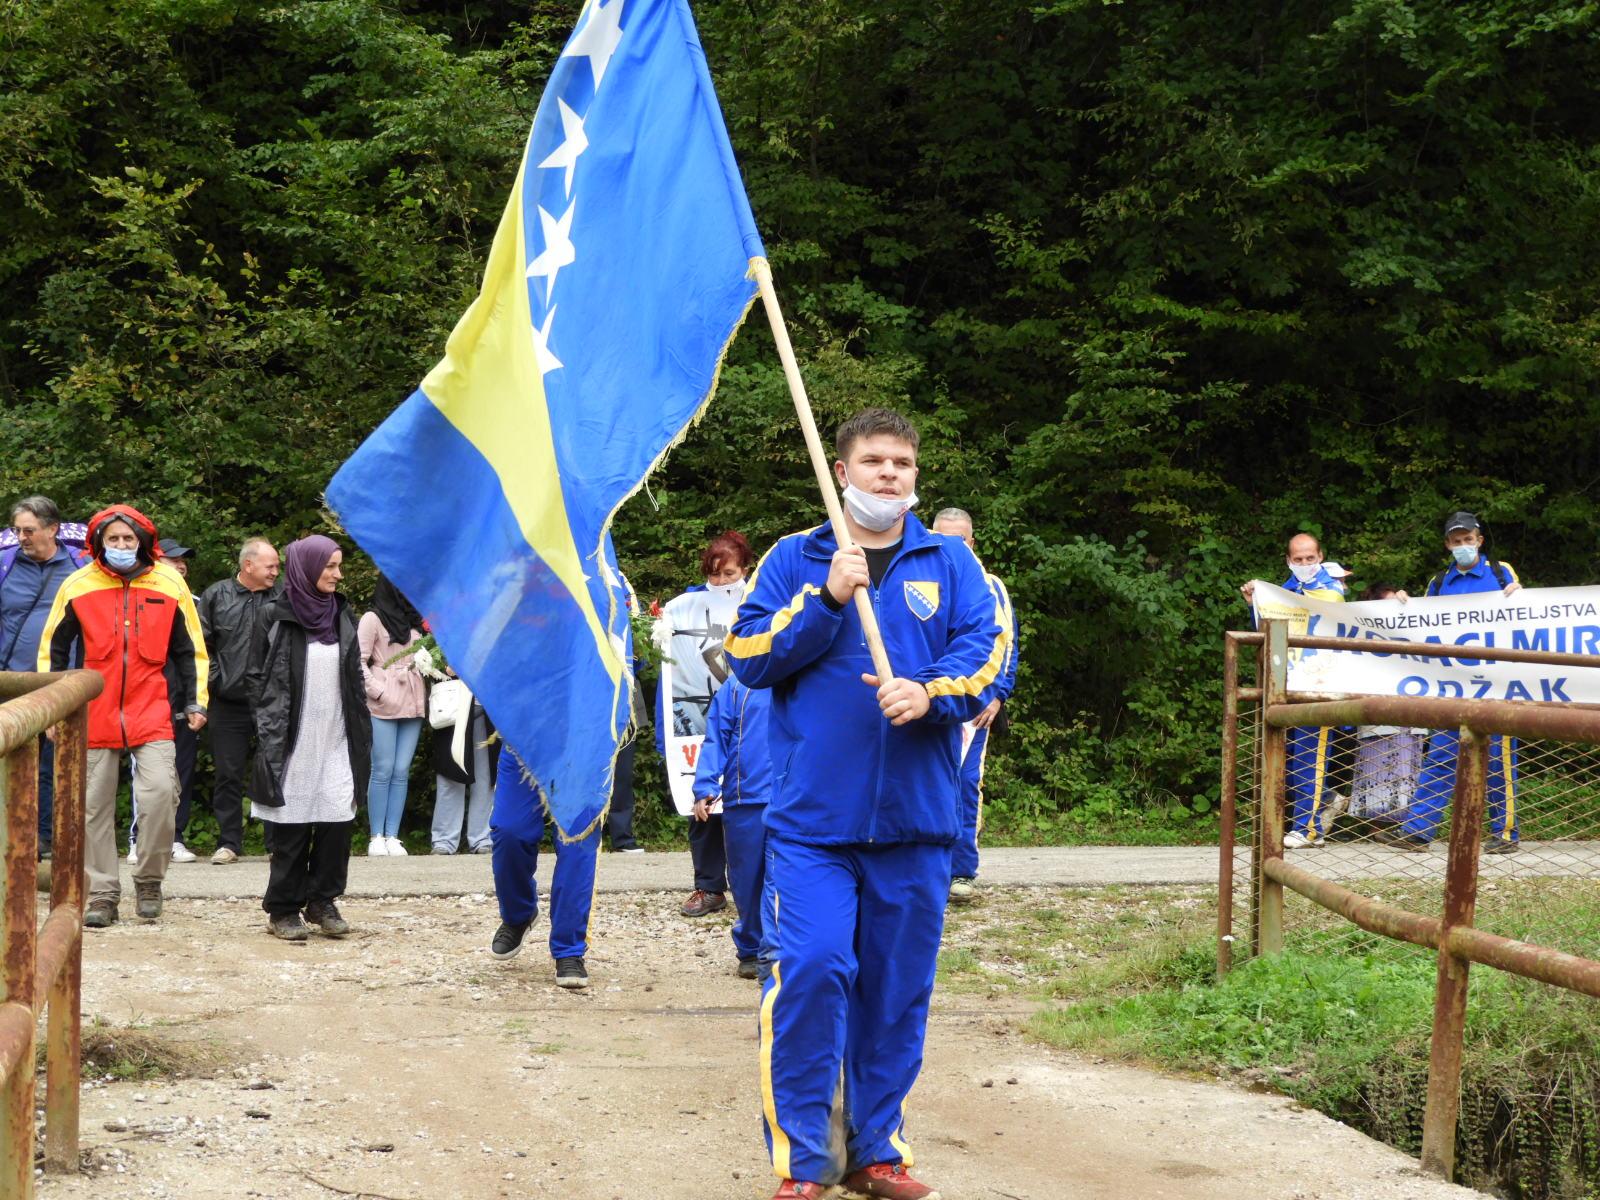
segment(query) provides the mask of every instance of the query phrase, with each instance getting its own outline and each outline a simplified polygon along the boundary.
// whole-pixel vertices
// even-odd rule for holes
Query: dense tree
[[[1438,517],[1459,505],[1485,515],[1497,550],[1536,584],[1590,580],[1600,369],[1600,124],[1588,95],[1600,66],[1594,5],[1504,0],[1343,0],[1328,4],[921,0],[722,0],[695,11],[823,424],[868,400],[911,408],[928,433],[922,495],[974,511],[984,558],[1013,583],[1027,639],[1015,734],[989,788],[999,815],[1018,831],[1069,821],[1086,831],[1135,813],[1203,810],[1213,793],[1219,633],[1244,618],[1231,585],[1278,569],[1287,533],[1309,527],[1364,578],[1418,583],[1438,558]],[[320,493],[333,468],[429,368],[475,285],[540,86],[577,5],[355,0],[16,0],[0,33],[1,494],[49,490],[77,510],[132,497],[201,548],[210,575],[245,530],[287,535],[318,526]],[[683,584],[705,535],[732,524],[760,543],[813,518],[817,507],[767,333],[753,320],[736,345],[711,412],[621,519],[617,537],[639,590],[660,596]]]

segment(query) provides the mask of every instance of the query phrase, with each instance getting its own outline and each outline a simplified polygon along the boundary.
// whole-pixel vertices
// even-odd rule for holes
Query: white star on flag
[[[620,22],[625,0],[613,0],[608,6],[600,0],[594,0],[590,17],[582,29],[575,33],[563,52],[562,57],[589,57],[596,90],[599,85],[610,59],[615,52],[623,33]]]
[[[564,142],[538,165],[542,168],[565,168],[565,193],[570,200],[575,167],[578,158],[587,148],[589,144],[583,127],[584,121],[562,99],[558,98],[559,109],[564,136]]]
[[[550,300],[559,269],[574,263],[576,259],[575,248],[570,238],[570,231],[575,210],[574,200],[559,220],[551,216],[542,206],[538,209],[545,248],[529,265],[526,272],[528,279],[539,275],[547,279],[546,304]]]
[[[542,376],[556,369],[562,369],[564,365],[549,348],[548,341],[557,306],[552,306],[546,316],[543,327],[534,327],[533,331],[534,347]]]

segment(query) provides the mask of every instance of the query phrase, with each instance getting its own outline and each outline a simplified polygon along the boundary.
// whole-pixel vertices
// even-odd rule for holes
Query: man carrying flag
[[[732,670],[749,687],[773,689],[769,739],[775,779],[768,808],[767,946],[772,960],[760,1010],[760,1061],[767,1137],[782,1200],[820,1200],[841,1177],[847,1193],[891,1200],[937,1200],[938,1194],[906,1173],[914,1160],[905,1136],[905,1101],[919,1073],[955,843],[960,832],[960,727],[996,698],[1011,639],[976,557],[961,540],[931,534],[912,514],[919,434],[904,416],[870,408],[847,420],[837,431],[835,475],[844,492],[845,549],[833,522],[781,539],[761,561],[724,649]],[[880,682],[854,594],[868,588],[889,661],[906,675]],[[842,1068],[847,1160],[837,1163],[830,1145],[831,1111]]]

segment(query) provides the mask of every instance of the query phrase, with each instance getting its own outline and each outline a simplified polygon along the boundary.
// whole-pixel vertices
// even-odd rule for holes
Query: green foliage
[[[1273,10],[1235,3],[957,0],[950,4],[703,0],[695,12],[823,428],[867,401],[911,409],[925,432],[921,494],[974,512],[982,557],[1012,585],[1025,635],[1013,734],[996,742],[985,798],[998,836],[1190,836],[1216,801],[1219,633],[1246,618],[1234,585],[1279,571],[1286,536],[1307,527],[1363,579],[1417,585],[1438,567],[1440,515],[1466,505],[1489,519],[1494,550],[1536,584],[1589,579],[1600,394],[1600,123],[1590,102],[1600,16],[1592,4],[1349,0]],[[81,516],[107,500],[134,500],[199,551],[197,580],[224,575],[244,533],[289,537],[325,526],[319,496],[334,468],[427,371],[471,296],[542,84],[575,4],[356,0],[14,0],[0,35],[0,407],[0,495],[46,491]],[[644,602],[681,591],[707,535],[734,526],[760,548],[819,514],[768,333],[753,321],[734,346],[711,412],[618,522],[618,545]]]

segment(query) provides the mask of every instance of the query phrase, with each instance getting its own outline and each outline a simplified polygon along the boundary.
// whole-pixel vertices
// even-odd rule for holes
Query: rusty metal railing
[[[81,952],[86,883],[84,870],[87,703],[101,692],[104,680],[94,671],[72,671],[59,674],[0,673],[0,755],[5,759],[0,784],[5,816],[0,836],[4,862],[4,896],[0,911],[0,941],[4,954],[0,985],[0,1196],[26,1198],[34,1194],[36,1034],[40,1011],[46,1009],[45,1169],[67,1173],[78,1168],[81,1029]],[[37,913],[39,736],[53,729],[55,740],[54,836],[49,913],[40,927]]]
[[[1600,707],[1578,704],[1290,693],[1287,688],[1288,650],[1300,648],[1443,656],[1459,653],[1459,647],[1418,643],[1290,636],[1285,621],[1268,621],[1260,633],[1228,633],[1225,645],[1217,975],[1227,973],[1233,960],[1234,843],[1237,820],[1241,704],[1256,703],[1262,722],[1255,758],[1259,811],[1250,855],[1253,953],[1280,953],[1284,943],[1284,888],[1372,933],[1433,950],[1437,955],[1435,999],[1421,1158],[1423,1168],[1448,1178],[1453,1174],[1469,972],[1474,962],[1553,986],[1600,997],[1600,962],[1474,928],[1478,894],[1479,846],[1488,794],[1490,738],[1502,735],[1600,746]],[[1415,913],[1358,892],[1284,860],[1284,826],[1288,781],[1287,737],[1289,729],[1354,725],[1415,726],[1459,732],[1442,912],[1437,916]],[[1600,669],[1600,657],[1474,647],[1474,654],[1484,658]],[[1259,646],[1258,688],[1240,687],[1238,676],[1241,646]]]

